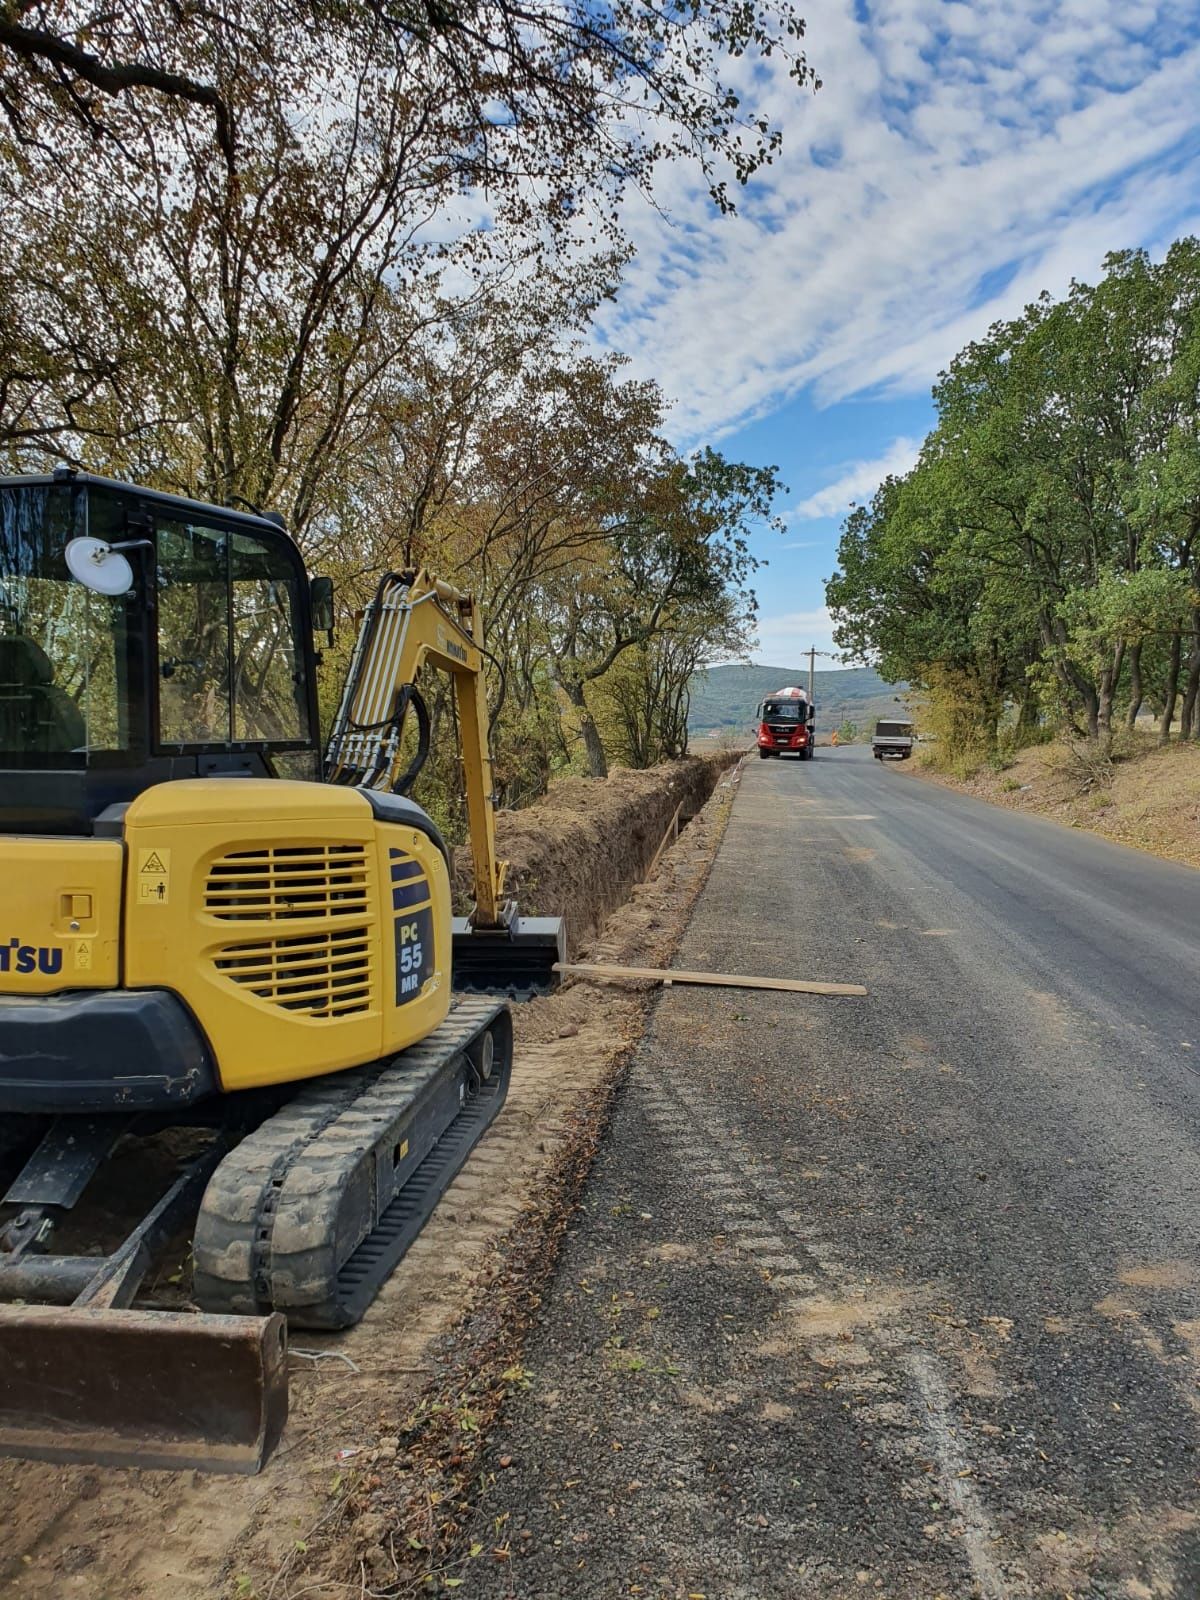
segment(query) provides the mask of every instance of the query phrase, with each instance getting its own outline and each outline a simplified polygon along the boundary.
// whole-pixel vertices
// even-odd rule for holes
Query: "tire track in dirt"
[[[895,1395],[897,1356],[908,1374],[911,1394],[891,1404],[889,1423],[907,1428],[909,1448],[924,1447],[935,1459],[944,1496],[956,1514],[949,1540],[961,1543],[978,1600],[1013,1600],[1033,1594],[1022,1571],[1004,1569],[993,1553],[1002,1536],[972,1481],[974,1470],[953,1401],[946,1366],[922,1343],[903,1315],[910,1307],[894,1297],[887,1305],[839,1261],[831,1244],[813,1224],[811,1213],[791,1207],[789,1189],[760,1162],[732,1148],[700,1092],[683,1080],[668,1088],[638,1065],[632,1086],[648,1119],[657,1127],[725,1223],[730,1243],[751,1259],[780,1300],[780,1315],[791,1338],[807,1346],[814,1360],[835,1367],[854,1366],[859,1380]]]

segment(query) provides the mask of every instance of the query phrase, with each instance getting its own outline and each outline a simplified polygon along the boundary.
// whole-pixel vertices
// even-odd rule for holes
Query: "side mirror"
[[[93,591],[110,598],[116,598],[128,592],[134,585],[133,569],[123,551],[152,547],[149,539],[136,539],[110,544],[103,540],[87,536],[79,536],[69,541],[64,550],[65,562],[72,577]]]
[[[321,576],[310,579],[310,605],[314,632],[325,632],[332,645],[334,628],[334,586],[332,578]]]

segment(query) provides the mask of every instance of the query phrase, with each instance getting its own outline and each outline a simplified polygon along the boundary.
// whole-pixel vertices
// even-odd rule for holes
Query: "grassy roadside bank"
[[[1082,741],[1052,743],[1016,752],[1000,770],[984,765],[966,779],[935,769],[926,758],[902,765],[901,771],[1012,809],[1033,812],[1200,869],[1200,745],[1193,743],[1160,747],[1148,736],[1141,736],[1128,753],[1107,762],[1090,755]]]

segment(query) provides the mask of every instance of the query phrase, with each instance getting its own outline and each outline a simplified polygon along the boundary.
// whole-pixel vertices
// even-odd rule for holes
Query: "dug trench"
[[[291,1357],[291,1416],[282,1443],[265,1471],[254,1480],[0,1460],[5,1525],[0,1535],[0,1591],[18,1596],[86,1596],[88,1600],[212,1600],[216,1597],[328,1600],[414,1580],[438,1566],[452,1588],[457,1535],[469,1512],[471,1472],[490,1420],[523,1379],[521,1343],[633,1046],[641,1036],[652,996],[647,987],[568,982],[559,992],[516,1009],[517,1057],[507,1105],[360,1326],[338,1337],[297,1334]],[[674,953],[719,843],[739,773],[725,754],[676,762],[649,772],[617,771],[606,781],[567,780],[534,808],[497,817],[498,843],[510,866],[510,887],[528,912],[568,918],[571,954],[602,962],[662,966]],[[469,857],[455,861],[456,889],[469,884]]]

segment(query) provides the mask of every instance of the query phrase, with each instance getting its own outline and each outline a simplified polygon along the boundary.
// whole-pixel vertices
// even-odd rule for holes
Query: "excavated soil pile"
[[[618,769],[605,779],[570,778],[556,784],[542,800],[519,812],[502,812],[496,820],[499,854],[509,862],[508,889],[526,915],[564,916],[573,955],[644,877],[678,810],[680,826],[691,820],[711,795],[723,771],[738,759],[737,753],[722,752],[700,757],[689,757],[644,771]],[[469,904],[471,893],[471,857],[469,847],[455,853],[454,887],[457,901]]]

